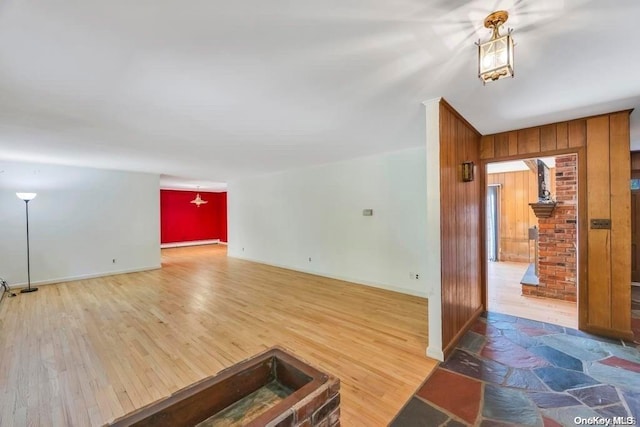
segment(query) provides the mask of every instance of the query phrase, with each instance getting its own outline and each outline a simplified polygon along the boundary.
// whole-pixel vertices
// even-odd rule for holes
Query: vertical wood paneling
[[[469,243],[468,248],[469,254],[468,258],[471,262],[469,280],[472,285],[470,288],[472,292],[470,299],[472,305],[482,310],[482,292],[481,288],[482,284],[481,274],[482,270],[482,247],[484,243],[481,230],[486,224],[486,219],[481,214],[481,209],[483,193],[481,189],[483,184],[483,180],[479,179],[476,187],[469,187],[469,191],[471,195],[471,199],[467,209],[467,215],[471,217],[477,214],[478,224],[469,228]],[[479,161],[478,157],[479,134],[476,130],[466,126],[469,155],[475,154],[475,158]]]
[[[441,224],[441,233],[443,237],[441,245],[441,253],[442,259],[441,270],[442,304],[443,310],[442,314],[443,318],[442,326],[443,342],[443,348],[446,343],[446,338],[452,335],[452,324],[444,320],[452,314],[444,311],[444,307],[449,307],[451,304],[451,291],[454,287],[456,278],[454,274],[455,270],[455,263],[448,262],[455,254],[452,250],[452,245],[448,242],[444,242],[444,236],[448,236],[452,234],[455,223],[455,218],[450,218],[445,221],[443,217]],[[452,148],[451,144],[443,144],[443,135],[451,135],[450,122],[450,115],[442,113],[442,107],[440,117],[441,135],[440,151],[441,183],[441,208],[442,212],[450,212],[456,207],[452,202],[453,193],[443,184],[457,181],[456,178],[452,172],[456,166],[453,162],[450,155]]]
[[[518,136],[518,155],[524,157],[545,156],[568,152],[573,149],[578,153],[579,186],[579,203],[578,218],[580,255],[578,264],[580,312],[580,327],[593,332],[613,336],[629,338],[631,333],[629,314],[630,299],[629,290],[631,265],[630,252],[630,242],[629,175],[629,165],[640,171],[640,155],[629,157],[629,111],[575,120],[538,127],[538,152],[530,152],[536,145],[530,129],[526,129],[481,137],[485,141],[495,140],[500,136],[516,132]],[[591,230],[588,223],[591,218],[609,218],[612,222],[612,230]],[[495,161],[515,156],[496,150],[485,149],[483,157],[484,161]],[[555,126],[555,148],[552,144]]]
[[[609,219],[611,214],[610,203],[609,137],[609,116],[601,116],[587,120],[587,147],[588,197],[587,218],[589,222],[595,218]],[[610,244],[611,234],[610,230],[590,228],[588,232],[589,247],[588,252],[588,275],[589,279],[588,296],[589,325],[604,328],[611,328],[611,297],[610,293],[611,283],[611,259]],[[576,121],[569,124],[569,134],[571,135],[572,124]]]
[[[568,148],[568,126],[566,122],[556,123],[556,149],[564,149]]]
[[[525,203],[521,203],[515,206],[516,219],[515,228],[515,236],[524,236],[526,228],[528,224],[525,218],[528,219],[528,215],[525,210]],[[525,182],[528,182],[522,173],[515,176],[515,191],[519,200],[524,200],[526,196],[526,189]],[[514,243],[514,250],[519,251],[523,241],[521,240]]]
[[[445,337],[450,337],[454,335],[463,306],[456,306],[455,300],[459,293],[458,283],[459,279],[458,271],[457,246],[457,241],[454,240],[447,243],[447,248],[448,260],[456,258],[456,262],[447,262],[443,257],[442,262],[448,264],[448,281],[442,284],[450,291],[445,293],[443,288],[443,302],[449,309],[449,313],[445,314],[443,309],[443,316],[449,315],[454,321],[449,323],[447,331],[447,335],[443,335],[443,346],[446,344]],[[461,168],[456,160],[457,149],[456,144],[449,143],[446,148],[448,155],[449,170],[451,171],[447,178],[447,183],[460,183]],[[457,201],[459,192],[459,185],[449,186],[448,194],[449,202],[452,211],[458,211]],[[449,219],[448,236],[454,236],[457,234],[459,225],[459,217]],[[448,135],[456,136],[456,121],[451,113],[447,118],[447,123]],[[446,182],[441,178],[441,186]]]
[[[631,263],[631,211],[630,204],[631,198],[629,181],[630,177],[630,168],[623,167],[630,164],[629,136],[629,114],[625,112],[610,115],[610,148],[611,219],[612,223],[611,238],[611,300],[612,328],[622,330],[629,327],[630,321],[630,309],[626,309],[631,298],[631,271],[629,267]]]
[[[508,132],[508,136],[509,154],[511,156],[517,155],[519,153],[518,148],[518,133],[514,131],[510,131],[512,132]]]
[[[497,160],[510,157],[528,155],[539,155],[549,152],[586,146],[586,118],[568,122],[564,122],[536,127],[482,136],[481,141],[481,160]]]
[[[529,180],[529,194],[528,199],[529,203],[534,203],[538,201],[538,185],[537,176],[535,176]],[[528,248],[530,256],[529,259],[535,262],[535,254],[536,242],[532,241],[528,243]],[[532,209],[529,209],[529,223],[530,227],[538,224],[538,220],[535,214]],[[555,168],[550,169],[551,179],[551,184],[552,192],[556,193],[555,192]],[[527,240],[528,238],[528,229],[527,231]]]
[[[505,237],[511,240],[516,233],[516,225],[517,221],[515,217],[515,212],[512,212],[510,216],[506,219],[506,230]],[[516,180],[514,175],[510,174],[505,174],[505,187],[508,188],[515,189],[516,184]],[[511,250],[511,248],[508,249]]]
[[[570,148],[574,147],[578,147],[585,146],[587,138],[586,137],[586,120],[576,120],[568,122],[568,145]]]
[[[489,159],[495,157],[494,144],[494,135],[490,135],[488,136],[482,136],[480,144],[480,159]]]
[[[458,253],[462,254],[461,265],[459,265],[460,273],[460,278],[458,283],[460,294],[463,300],[467,302],[468,306],[463,316],[467,316],[471,317],[473,314],[473,308],[474,289],[477,284],[472,282],[473,278],[473,266],[472,261],[474,258],[470,249],[474,233],[473,224],[465,220],[461,225],[461,236],[467,236],[467,239],[458,239]],[[472,193],[474,189],[475,185],[462,185],[462,212],[463,218],[467,218],[471,216],[472,203]],[[462,139],[462,158],[466,159],[472,156],[469,144],[469,139],[467,129],[463,121],[457,120],[457,127],[458,134]],[[479,227],[475,232],[479,234]],[[478,182],[474,180],[473,184]]]
[[[550,168],[550,182],[551,180],[550,186],[551,190],[551,194],[555,197],[556,191],[556,168],[554,167],[555,168]],[[537,181],[536,183],[536,198],[537,196]],[[535,201],[533,202],[537,201],[537,197]]]
[[[545,151],[551,151],[556,150],[556,125],[548,125],[540,128],[540,151],[544,152]]]
[[[578,175],[578,208],[577,212],[578,230],[578,252],[577,256],[578,260],[578,300],[579,328],[583,329],[588,326],[589,309],[588,296],[589,279],[588,274],[588,246],[589,248],[588,234],[589,226],[587,216],[588,202],[587,169],[587,163],[586,146],[578,150],[578,163],[577,167]]]
[[[517,131],[517,138],[518,150],[517,154],[525,154],[536,153],[540,152],[540,129],[536,127],[537,128],[530,128]]]
[[[454,335],[462,317],[466,309],[462,294],[463,285],[462,264],[462,254],[459,239],[454,239],[449,252],[456,258],[455,268],[452,272],[451,283],[452,284],[451,291],[447,299],[449,306],[456,321],[450,325],[450,336]],[[461,182],[461,169],[460,163],[466,160],[461,150],[460,137],[458,130],[458,122],[454,115],[449,115],[449,126],[451,134],[455,136],[456,140],[456,144],[451,144],[449,148],[450,155],[450,159],[452,166],[460,171],[460,173],[455,175],[452,182]],[[462,196],[464,189],[462,185],[454,185],[451,192],[453,197],[451,202],[456,212],[459,212],[462,205]],[[459,235],[462,231],[463,225],[460,217],[452,221],[451,234],[453,236]],[[456,304],[457,297],[461,300],[461,304]],[[460,162],[456,161],[460,157]]]
[[[499,261],[530,262],[532,258],[533,244],[528,241],[528,229],[538,223],[537,219],[528,204],[537,201],[538,197],[537,190],[537,176],[532,172],[528,170],[493,174],[489,174],[487,178],[487,184],[500,184],[499,231]],[[555,188],[552,183],[551,189]]]
[[[631,170],[634,171],[640,171],[640,151],[633,151],[635,152],[631,152]]]
[[[503,133],[495,135],[495,155],[499,157],[505,157],[509,156],[509,135],[506,133]]]
[[[440,110],[441,190],[441,240],[442,262],[441,270],[443,347],[446,353],[460,336],[461,332],[481,309],[482,305],[481,297],[480,260],[481,248],[480,244],[481,224],[485,224],[480,218],[480,179],[466,183],[461,181],[461,163],[468,160],[478,164],[481,148],[480,135],[445,102],[441,102]],[[495,146],[508,153],[508,139],[493,140]],[[491,142],[484,141],[485,154],[490,150]]]

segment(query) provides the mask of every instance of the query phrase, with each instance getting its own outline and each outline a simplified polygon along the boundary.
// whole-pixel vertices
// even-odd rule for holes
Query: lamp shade
[[[508,77],[513,77],[514,73],[513,69],[514,45],[511,35],[507,35],[479,44],[479,77],[484,82],[493,81]]]
[[[509,16],[508,11],[501,10],[492,13],[485,18],[484,27],[492,29],[492,36],[490,40],[485,42],[478,41],[478,76],[484,83],[514,76],[514,42],[511,36],[512,29],[508,30],[506,35],[501,36],[499,30],[507,20]]]
[[[29,201],[34,199],[37,195],[37,193],[17,192],[16,195],[18,198],[24,201]]]

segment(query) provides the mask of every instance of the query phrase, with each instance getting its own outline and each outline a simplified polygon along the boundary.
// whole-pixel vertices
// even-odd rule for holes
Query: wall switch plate
[[[373,216],[373,209],[363,209],[363,216]]]

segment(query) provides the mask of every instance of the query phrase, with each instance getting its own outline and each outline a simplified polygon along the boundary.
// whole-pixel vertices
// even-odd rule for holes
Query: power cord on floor
[[[0,286],[2,286],[3,290],[2,294],[3,296],[5,292],[6,293],[8,294],[8,297],[14,297],[17,295],[11,291],[8,284],[6,280],[1,277],[0,278]]]

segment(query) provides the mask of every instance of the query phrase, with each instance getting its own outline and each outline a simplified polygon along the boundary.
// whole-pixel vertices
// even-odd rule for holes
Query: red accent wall
[[[219,239],[223,242],[227,242],[227,192],[216,193],[199,191],[201,198],[209,203],[198,206],[189,202],[195,199],[197,192],[170,190],[161,190],[160,194],[161,214],[161,243],[168,243],[204,240]]]

